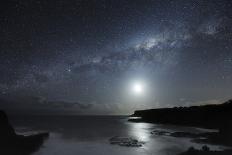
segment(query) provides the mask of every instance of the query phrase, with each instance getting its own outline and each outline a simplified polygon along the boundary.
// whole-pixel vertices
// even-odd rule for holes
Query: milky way
[[[178,106],[198,105],[209,103],[218,103],[231,98],[232,77],[232,3],[228,0],[201,1],[191,0],[187,1],[183,0],[158,0],[154,1],[150,0],[120,0],[116,1],[110,0],[45,1],[45,0],[27,1],[14,0],[0,3],[0,102],[1,108],[13,113],[48,113],[61,114],[65,113],[78,114],[128,114],[137,109]],[[133,80],[141,80],[146,82],[147,86],[146,95],[142,97],[132,97],[128,91],[128,87]]]

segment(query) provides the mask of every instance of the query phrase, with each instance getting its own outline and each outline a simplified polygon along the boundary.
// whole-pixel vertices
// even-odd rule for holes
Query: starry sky
[[[130,114],[137,109],[183,106],[220,103],[232,97],[232,2],[228,0],[214,0],[208,1],[194,0],[83,0],[9,0],[0,2],[0,108],[10,113],[31,114],[97,114],[101,115]],[[143,95],[136,95],[131,92],[131,85],[132,81],[139,81],[145,84]]]

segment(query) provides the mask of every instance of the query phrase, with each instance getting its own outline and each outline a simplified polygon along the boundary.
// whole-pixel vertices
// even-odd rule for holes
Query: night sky
[[[61,0],[10,0],[0,2],[0,108],[10,113],[36,114],[131,114],[134,110],[139,109],[208,104],[215,104],[232,98],[232,2],[228,0],[215,0],[209,1],[195,0]],[[131,88],[135,81],[144,85],[142,94],[136,94]]]

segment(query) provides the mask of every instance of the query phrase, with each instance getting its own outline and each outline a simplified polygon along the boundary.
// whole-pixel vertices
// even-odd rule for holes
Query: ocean
[[[128,117],[124,116],[19,116],[10,117],[10,121],[18,134],[30,135],[31,134],[43,131],[48,131],[50,134],[49,138],[43,143],[42,147],[38,149],[38,151],[33,153],[33,155],[104,155],[108,154],[113,155],[174,155],[187,150],[189,147],[193,146],[196,148],[201,148],[204,144],[199,144],[195,143],[189,138],[183,138],[173,137],[166,135],[162,135],[152,134],[152,131],[157,130],[170,132],[183,131],[195,133],[199,133],[207,130],[203,129],[191,127],[182,127],[178,126],[157,124],[128,122]],[[113,146],[109,140],[113,137],[122,137],[135,139],[142,143],[142,146],[138,147],[131,147],[114,144]],[[210,145],[207,144],[211,149],[218,150],[224,149],[224,146]]]

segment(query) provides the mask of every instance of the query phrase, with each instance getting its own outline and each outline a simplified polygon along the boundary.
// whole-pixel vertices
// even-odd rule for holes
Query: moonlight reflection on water
[[[140,141],[145,141],[143,142],[149,141],[151,135],[148,129],[150,129],[152,126],[152,124],[144,123],[134,123],[130,125],[130,127],[129,131],[132,137],[133,137],[139,140]]]

